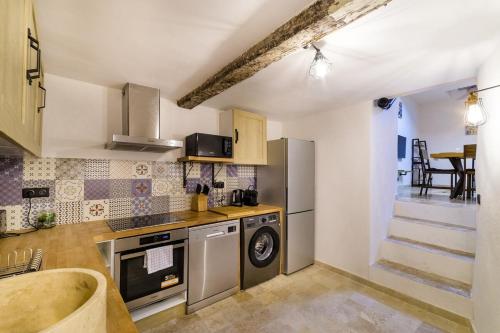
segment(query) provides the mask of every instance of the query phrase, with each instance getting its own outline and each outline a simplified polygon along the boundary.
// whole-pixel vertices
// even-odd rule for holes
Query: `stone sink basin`
[[[85,332],[106,333],[106,279],[104,275],[94,270],[70,268],[49,270],[26,274],[0,280],[0,333],[6,332],[31,333],[35,332],[52,333],[76,333]]]

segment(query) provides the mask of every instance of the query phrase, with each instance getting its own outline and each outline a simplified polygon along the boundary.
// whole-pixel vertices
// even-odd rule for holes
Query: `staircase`
[[[472,316],[471,292],[472,276],[475,252],[475,205],[445,202],[439,203],[422,200],[415,201],[404,199],[399,199],[395,201],[394,216],[391,222],[388,238],[383,241],[379,253],[379,260],[370,268],[370,278],[374,282],[414,298],[467,318]]]

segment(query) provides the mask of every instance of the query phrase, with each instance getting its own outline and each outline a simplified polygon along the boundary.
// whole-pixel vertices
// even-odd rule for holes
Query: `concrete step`
[[[391,222],[389,230],[389,235],[394,237],[412,240],[414,241],[452,250],[465,255],[473,256],[475,253],[475,237],[476,233],[474,229],[470,227],[454,225],[439,222],[401,217],[394,217]]]
[[[426,272],[431,273],[468,284],[472,284],[472,276],[474,260],[474,256],[470,254],[408,239],[391,236],[382,242],[379,258],[411,267]]]
[[[461,282],[418,270],[404,265],[385,260],[379,260],[376,264],[372,265],[370,271],[370,279],[376,283],[397,291],[401,293],[467,318],[472,318],[472,305],[470,297],[470,292],[471,286]]]
[[[400,198],[395,201],[394,210],[394,215],[396,216],[430,221],[462,226],[475,229],[476,225],[476,208],[474,204],[464,204],[448,202],[427,202],[424,200],[416,203],[414,198],[410,199]]]

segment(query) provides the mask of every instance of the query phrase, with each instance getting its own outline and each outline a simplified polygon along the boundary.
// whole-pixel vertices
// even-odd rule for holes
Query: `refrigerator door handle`
[[[285,187],[285,212],[288,212],[288,187]]]

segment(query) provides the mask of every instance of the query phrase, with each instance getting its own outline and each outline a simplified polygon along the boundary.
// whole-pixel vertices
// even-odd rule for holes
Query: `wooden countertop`
[[[245,206],[241,207],[231,206],[227,206],[214,208],[210,208],[209,210],[216,213],[223,215],[228,219],[238,219],[244,217],[257,215],[266,214],[274,212],[281,212],[281,208],[274,206],[267,205],[263,204],[259,204],[258,206]]]
[[[132,320],[118,289],[109,273],[95,243],[126,237],[181,228],[201,225],[224,221],[230,219],[263,214],[273,212],[282,212],[280,207],[266,205],[262,204],[256,207],[228,207],[220,213],[212,212],[198,212],[188,211],[173,213],[183,220],[180,222],[119,232],[112,232],[105,221],[86,222],[77,224],[65,225],[59,225],[51,229],[23,234],[18,237],[5,238],[0,240],[0,254],[4,255],[12,250],[28,248],[41,248],[43,252],[42,269],[70,268],[72,267],[93,269],[104,274],[107,279],[107,333],[118,333],[139,332]]]

